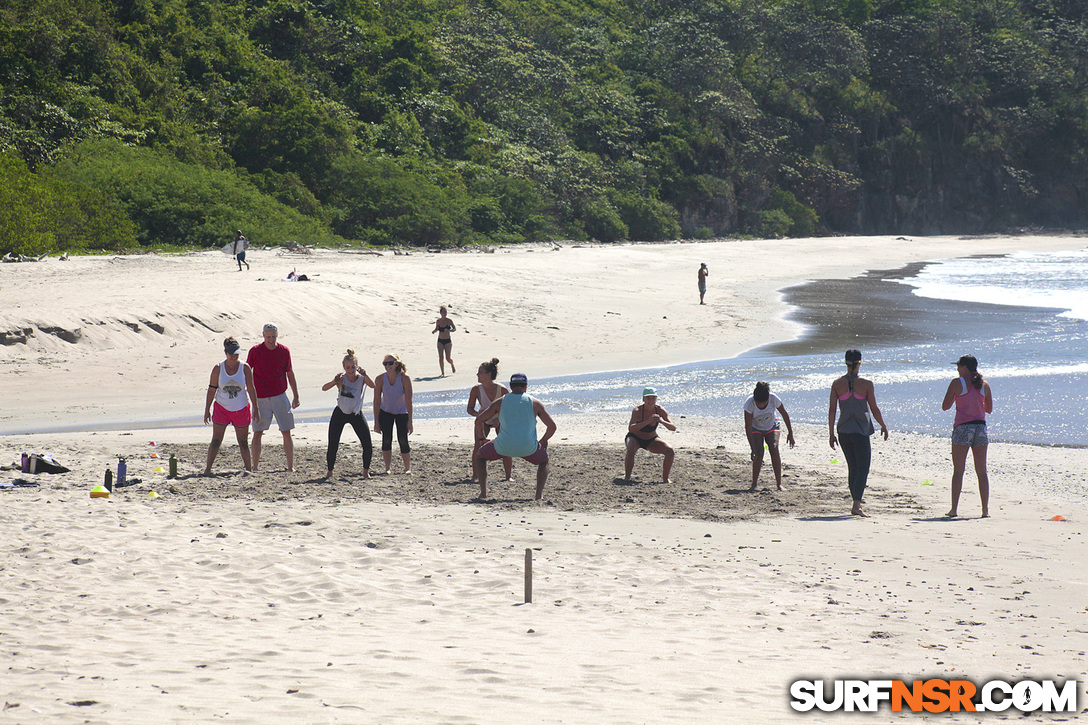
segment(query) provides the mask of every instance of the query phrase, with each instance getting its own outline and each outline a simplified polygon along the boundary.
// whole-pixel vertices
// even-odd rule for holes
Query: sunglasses
[[[395,361],[385,361],[384,360],[383,365],[387,367],[392,366],[396,364]]]

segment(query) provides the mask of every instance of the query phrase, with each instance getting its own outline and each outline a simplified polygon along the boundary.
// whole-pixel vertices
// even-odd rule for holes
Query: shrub
[[[30,172],[20,158],[10,153],[2,153],[0,157],[0,252],[33,255],[38,255],[48,251],[55,245],[55,237],[49,228],[48,219],[50,204],[49,194],[43,187],[36,175]]]
[[[779,211],[789,221],[786,231],[778,233],[780,236],[801,237],[810,236],[815,232],[818,216],[814,210],[798,201],[794,195],[790,192],[779,189],[772,193],[763,213],[764,225],[766,227],[769,212]],[[780,223],[779,215],[773,215],[776,221],[772,224],[777,228]]]
[[[620,217],[629,230],[628,234],[630,238],[649,241],[660,241],[679,238],[681,231],[676,210],[670,205],[655,198],[618,193],[613,195],[613,200]]]
[[[242,229],[253,243],[278,243],[288,240],[325,244],[343,242],[324,225],[265,195],[241,172],[212,170],[193,164],[187,164],[149,149],[128,147],[114,141],[88,141],[79,145],[55,167],[56,177],[80,188],[93,188],[120,204],[137,227],[136,237],[141,245],[218,246],[231,238],[235,229]]]
[[[583,203],[580,216],[586,233],[592,238],[604,242],[614,242],[626,238],[629,230],[617,211],[608,201],[602,198],[598,198]]]
[[[329,203],[342,210],[335,228],[342,234],[380,244],[425,244],[458,242],[471,223],[466,200],[454,189],[440,187],[423,174],[403,168],[395,159],[379,155],[365,156],[353,155],[340,158],[333,165]]]
[[[789,216],[783,211],[779,209],[773,209],[760,212],[760,225],[757,233],[762,237],[775,238],[787,236],[790,229],[793,223]]]

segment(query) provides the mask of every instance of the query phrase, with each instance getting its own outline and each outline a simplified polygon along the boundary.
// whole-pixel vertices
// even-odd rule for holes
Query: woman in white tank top
[[[344,426],[350,424],[358,437],[363,450],[363,478],[370,478],[370,471],[373,449],[369,428],[363,412],[363,398],[367,387],[374,388],[374,383],[359,365],[353,349],[348,349],[342,361],[343,372],[335,375],[333,379],[322,386],[322,390],[326,391],[334,387],[338,389],[337,404],[331,414],[328,432],[328,444],[326,456],[327,466],[326,480],[332,479],[342,433]]]
[[[251,421],[251,407],[255,411],[257,398],[250,366],[240,360],[240,344],[232,337],[228,337],[224,342],[225,359],[213,368],[206,397],[204,424],[213,424],[213,436],[207,454],[204,475],[210,475],[213,462],[217,456],[228,425],[234,426],[245,470],[251,472],[252,466],[249,445],[249,428]]]
[[[471,388],[467,408],[467,413],[475,418],[490,406],[492,402],[510,391],[504,386],[496,383],[498,359],[494,358],[488,362],[481,363],[477,374],[478,384]],[[487,435],[491,429],[498,430],[499,424],[497,415],[484,423],[485,437],[476,437],[474,424],[474,443],[470,467],[475,457],[477,450],[488,440]],[[503,457],[503,464],[507,481],[512,481],[512,457]],[[477,480],[474,472],[473,481]]]

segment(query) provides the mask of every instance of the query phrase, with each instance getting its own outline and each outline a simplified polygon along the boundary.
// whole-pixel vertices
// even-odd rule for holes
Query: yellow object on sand
[[[110,498],[110,493],[104,486],[98,485],[93,488],[90,492],[90,498]]]
[[[927,479],[920,484],[922,485],[934,485],[932,481]]]
[[[160,496],[155,491],[151,491],[145,496],[148,498],[159,498]]]
[[[161,473],[165,472],[165,469],[162,467],[160,466],[155,469],[154,468],[154,472],[158,472]]]

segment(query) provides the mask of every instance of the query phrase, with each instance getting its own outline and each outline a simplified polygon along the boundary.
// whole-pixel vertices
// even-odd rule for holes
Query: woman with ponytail
[[[363,448],[363,478],[369,478],[373,450],[369,427],[363,413],[363,398],[366,387],[374,388],[374,383],[360,366],[353,350],[348,349],[342,362],[343,372],[336,374],[332,380],[322,386],[322,390],[326,391],[334,387],[338,388],[337,406],[333,409],[329,424],[327,456],[327,480],[332,478],[342,432],[345,425],[351,424]]]
[[[986,424],[986,415],[993,412],[993,402],[990,387],[979,372],[977,359],[970,355],[964,355],[955,363],[959,376],[950,382],[942,404],[942,410],[948,410],[955,404],[956,411],[951,442],[953,465],[953,472],[951,488],[951,509],[945,516],[954,517],[958,516],[958,502],[961,493],[968,451],[972,452],[981,501],[982,517],[988,517],[988,502],[989,486],[986,459],[988,443]]]
[[[493,401],[498,399],[510,391],[497,381],[499,358],[493,358],[480,364],[477,375],[478,384],[470,390],[467,407],[467,413],[475,418],[488,408]],[[493,428],[497,433],[499,426],[499,420],[497,415],[483,423],[483,438],[474,431],[474,443],[471,461],[476,461],[476,452],[482,445],[488,441],[488,434]],[[507,456],[502,458],[507,481],[512,481],[512,458]],[[475,466],[473,466],[473,480],[475,481]]]
[[[862,509],[861,505],[871,461],[871,448],[870,437],[874,430],[869,414],[880,423],[883,438],[887,440],[889,433],[875,399],[875,389],[872,381],[858,377],[862,356],[860,350],[850,348],[845,354],[847,373],[834,382],[831,389],[828,417],[830,445],[833,450],[839,442],[848,466],[848,482],[853,502],[852,515],[867,516]],[[836,411],[840,414],[836,427]]]

